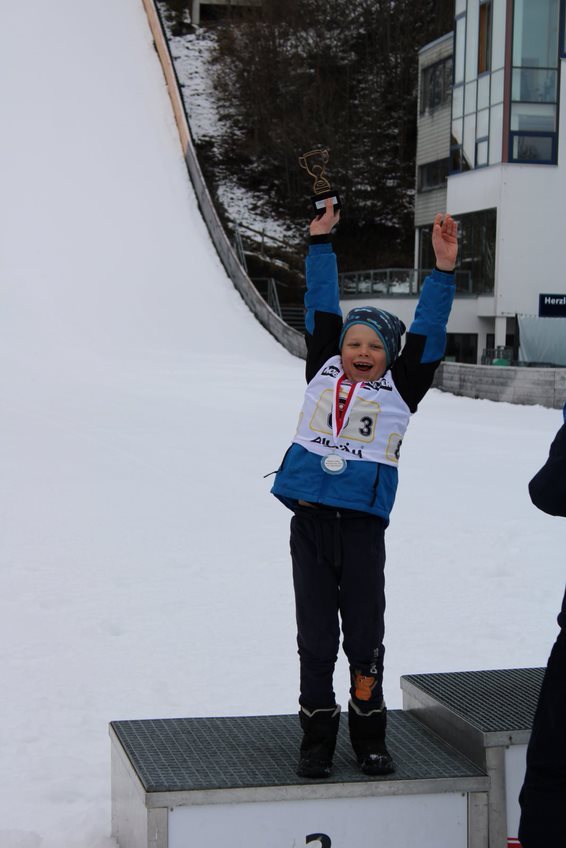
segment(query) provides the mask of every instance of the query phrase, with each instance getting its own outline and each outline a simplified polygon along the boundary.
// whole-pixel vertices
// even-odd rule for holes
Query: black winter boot
[[[387,750],[385,743],[386,719],[386,708],[383,702],[380,709],[375,709],[368,713],[362,712],[350,699],[349,706],[349,727],[351,743],[362,771],[366,774],[375,776],[389,774],[396,770],[392,759]]]
[[[299,712],[300,723],[303,731],[303,737],[300,749],[300,757],[297,769],[297,774],[302,777],[313,778],[321,778],[328,777],[331,771],[333,754],[335,749],[341,708],[338,704],[336,707],[311,711],[302,706]]]

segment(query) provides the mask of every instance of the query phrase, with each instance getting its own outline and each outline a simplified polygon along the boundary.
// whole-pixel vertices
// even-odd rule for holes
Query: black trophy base
[[[326,199],[332,199],[334,212],[338,211],[341,207],[340,197],[337,192],[333,190],[329,190],[320,194],[312,195],[311,199],[316,215],[320,216],[324,214],[326,210]]]

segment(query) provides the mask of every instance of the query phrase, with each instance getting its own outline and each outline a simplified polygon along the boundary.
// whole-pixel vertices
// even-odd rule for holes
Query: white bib
[[[411,415],[410,410],[396,389],[390,370],[378,380],[363,383],[352,402],[343,428],[336,439],[333,434],[332,415],[337,381],[344,374],[340,356],[335,356],[328,360],[307,386],[294,442],[322,457],[332,453],[339,453],[346,460],[363,460],[397,466],[401,443]],[[341,392],[341,402],[351,385],[346,383],[345,392]]]

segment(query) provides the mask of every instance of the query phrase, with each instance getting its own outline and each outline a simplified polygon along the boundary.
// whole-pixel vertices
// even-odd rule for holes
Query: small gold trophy
[[[301,167],[305,169],[314,180],[313,187],[314,194],[311,199],[317,216],[322,216],[325,212],[327,198],[333,200],[334,212],[341,208],[340,198],[337,192],[333,190],[330,183],[324,173],[325,166],[329,160],[329,149],[325,148],[312,150],[299,157],[299,163]]]

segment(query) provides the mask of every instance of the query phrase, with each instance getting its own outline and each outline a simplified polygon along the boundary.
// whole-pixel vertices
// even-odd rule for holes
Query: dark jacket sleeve
[[[541,510],[550,515],[566,517],[566,422],[557,433],[551,445],[548,460],[529,483],[529,492],[533,504]]]
[[[311,240],[306,260],[306,285],[305,304],[306,310],[305,321],[307,353],[306,366],[306,379],[309,383],[326,361],[339,353],[339,339],[342,326],[342,315],[339,303],[338,275],[336,258],[328,237],[319,237]]]
[[[435,269],[424,281],[412,324],[408,332],[403,350],[391,368],[396,387],[412,412],[416,411],[418,405],[432,384],[435,371],[444,355],[446,342],[446,328],[453,301],[455,288],[453,275]]]

